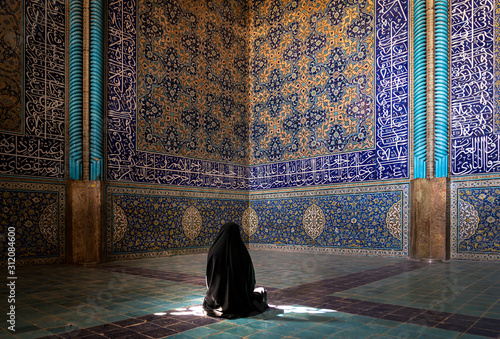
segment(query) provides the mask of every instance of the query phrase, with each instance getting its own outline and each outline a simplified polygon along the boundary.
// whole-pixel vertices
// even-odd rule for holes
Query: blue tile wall
[[[50,1],[43,1],[10,2],[2,4],[4,8],[0,14],[2,22],[2,37],[0,47],[4,56],[0,62],[0,74],[2,81],[0,88],[2,97],[0,113],[0,175],[60,179],[65,178],[65,88],[66,76],[65,15],[66,7],[65,2],[60,0]]]
[[[245,50],[244,42],[234,42],[238,36],[232,36],[245,24],[240,22],[242,6],[239,2],[168,2],[154,10],[150,10],[155,4],[151,1],[118,0],[109,2],[108,67],[107,180],[243,190],[248,189],[248,168],[243,165],[246,161],[244,142],[247,134],[245,106],[241,107],[240,100],[246,100],[244,81],[246,69],[246,59],[238,56]],[[168,22],[161,22],[155,15],[160,12],[170,18]],[[155,45],[164,45],[165,49],[153,50]]]
[[[265,54],[256,54],[251,60],[244,54],[228,61],[228,68],[215,69],[211,55],[223,55],[236,46],[230,44],[230,35],[246,24],[236,19],[247,10],[240,2],[207,1],[208,29],[174,44],[176,36],[172,34],[168,56],[172,58],[171,64],[165,62],[167,55],[138,50],[137,39],[152,35],[146,29],[174,32],[184,28],[188,32],[194,32],[201,17],[193,16],[193,27],[183,23],[193,12],[179,3],[170,3],[165,10],[173,11],[175,20],[169,23],[156,24],[155,17],[146,10],[147,0],[140,2],[120,0],[109,2],[109,49],[107,179],[111,181],[123,181],[197,187],[250,190],[318,185],[376,180],[408,178],[408,6],[405,1],[377,2],[364,1],[349,5],[358,12],[347,18],[345,25],[363,26],[367,34],[362,36],[357,56],[368,68],[367,75],[357,74],[355,62],[349,61],[348,95],[358,92],[357,99],[350,102],[352,113],[359,107],[365,112],[360,115],[351,114],[351,128],[359,131],[346,137],[346,143],[361,143],[350,148],[328,147],[323,140],[322,147],[306,150],[299,156],[292,154],[289,161],[281,161],[279,156],[268,157],[272,149],[260,153],[269,154],[260,161],[255,147],[247,150],[251,167],[246,166],[246,160],[235,153],[239,146],[225,139],[209,147],[208,140],[219,140],[218,133],[208,139],[196,138],[197,143],[208,145],[204,154],[199,153],[198,144],[191,144],[181,135],[198,135],[200,126],[213,127],[234,136],[256,138],[256,126],[262,123],[255,109],[262,95],[250,93],[250,123],[242,125],[223,115],[239,110],[231,100],[232,87],[241,88],[234,80],[248,78],[250,88],[256,88],[255,75],[247,74],[247,65],[256,75],[255,61],[266,58]],[[322,16],[332,15],[330,19],[324,18],[323,23],[332,20],[335,11],[344,11],[343,5],[334,1],[311,3],[307,15],[302,15],[301,9],[305,4],[263,1],[256,3],[249,9],[251,18],[250,30],[258,24],[258,17],[274,18],[263,20],[267,32],[278,32],[276,45],[273,51],[276,60],[282,60],[285,53],[295,45],[279,41],[278,29],[285,15],[299,16],[301,21],[299,29],[311,34],[308,22]],[[294,82],[295,75],[302,79],[297,84],[301,93],[299,100],[306,100],[310,95],[312,71],[306,64],[317,59],[315,53],[334,53],[325,47],[323,51],[312,51],[292,60],[294,65],[301,66],[288,81],[280,72],[266,86],[277,91],[273,98],[288,97],[286,105],[294,104],[289,92],[278,93],[284,82]],[[156,94],[164,81],[179,82],[179,93],[173,96]],[[144,74],[146,65],[169,75],[161,79],[146,77],[138,79],[138,74]],[[274,126],[283,131],[276,134],[283,147],[273,146],[277,154],[293,149],[284,144],[288,137],[282,127]],[[304,123],[323,99],[319,96],[310,100],[318,103],[297,113]],[[331,84],[322,95],[329,93],[338,76],[330,64],[318,65],[330,76]],[[139,151],[138,145],[139,141],[150,140],[153,148],[164,142],[164,147],[156,152]],[[213,44],[203,43],[219,21],[221,41]],[[336,126],[321,126],[320,121],[308,130],[296,131],[296,135],[319,132]],[[144,107],[155,116],[141,117],[151,125],[138,125],[139,107]],[[285,104],[275,103],[276,122],[285,119]],[[181,82],[189,72],[200,75],[193,78],[193,88]],[[204,112],[195,110],[200,101],[210,103],[211,111]],[[296,38],[295,43],[304,47],[312,41],[305,35]],[[189,47],[189,43],[201,44],[200,55]],[[274,17],[265,13],[275,7],[280,14]],[[215,95],[205,88],[216,84]],[[304,148],[307,142],[303,137],[297,145]],[[312,159],[304,159],[302,154],[314,154]],[[145,86],[152,94],[142,95]],[[219,154],[220,160],[213,161],[215,155],[211,151]],[[138,135],[139,129],[150,136]],[[365,134],[372,139],[364,143]],[[172,103],[160,102],[167,97]],[[269,99],[262,98],[271,108]],[[261,28],[255,28],[257,36]],[[271,59],[263,65],[271,65]],[[373,52],[367,54],[367,47]]]
[[[17,264],[43,264],[64,262],[65,258],[65,186],[50,184],[2,182],[0,184],[0,194],[2,198],[0,202],[0,235],[3,239],[0,243],[0,265],[5,265],[7,257],[7,235],[9,227],[15,227],[15,251]]]
[[[256,213],[258,217],[258,226],[255,232],[249,237],[252,244],[269,245],[287,248],[305,248],[313,246],[325,251],[348,253],[381,254],[395,256],[408,256],[409,222],[409,185],[384,185],[352,188],[332,189],[312,194],[306,192],[275,194],[267,194],[261,199],[251,200],[250,206]]]
[[[329,1],[303,2],[264,1],[254,2],[252,8],[253,25],[251,32],[251,130],[250,189],[255,190],[408,178],[408,159],[409,147],[408,138],[409,18],[407,1],[359,1],[351,2]]]
[[[498,61],[500,56],[499,49],[498,19],[495,15],[498,11],[498,2],[491,0],[482,1],[474,0],[461,0],[451,2],[451,157],[451,174],[455,176],[463,175],[500,173],[500,131],[499,127],[500,113],[498,109],[499,75]]]
[[[253,198],[250,210],[246,198],[209,197],[200,201],[189,188],[216,188],[249,194],[270,189],[303,187],[380,180],[409,179],[408,50],[408,5],[406,1],[362,1],[345,4],[334,1],[312,2],[259,1],[246,8],[244,3],[236,1],[168,2],[152,11],[154,4],[148,0],[118,0],[109,2],[108,66],[107,179],[111,182],[128,182],[177,186],[181,190],[166,199],[166,191],[143,188],[108,187],[107,255],[115,259],[150,255],[200,248],[209,245],[220,220],[227,220],[227,210],[253,245],[315,246],[333,251],[408,256],[408,185],[361,190],[353,188],[314,197]],[[313,201],[324,211],[325,229],[312,240],[303,227],[303,217]],[[181,223],[191,205],[198,210],[189,220],[203,220],[203,236],[190,238]],[[343,40],[352,53],[345,57],[329,44]],[[368,207],[367,198],[380,200],[380,207]],[[238,35],[241,29],[249,29],[248,43]],[[155,13],[167,13],[168,20],[159,21]],[[333,19],[337,11],[344,19],[340,25]],[[345,96],[336,98],[334,93],[339,85]],[[321,87],[312,84],[320,78],[326,81]],[[315,40],[325,45],[318,49],[312,45]],[[259,126],[270,133],[258,136]],[[336,209],[326,208],[330,204],[338,204]],[[336,54],[345,64],[334,61]],[[326,103],[337,111],[325,108]],[[307,220],[316,220],[312,213]]]
[[[240,225],[242,237],[253,247],[275,247],[303,249],[312,248],[330,252],[356,254],[399,256],[409,256],[409,184],[366,186],[351,188],[328,189],[318,192],[296,192],[271,193],[251,198],[250,203],[246,195],[223,194],[143,188],[108,186],[107,191],[107,256],[111,259],[150,257],[173,253],[186,253],[209,247],[213,241],[220,227],[224,222],[233,221]]]
[[[248,199],[242,195],[234,195],[165,190],[128,187],[107,187],[107,256],[111,259],[154,256],[169,253],[183,253],[198,248],[205,248],[211,245],[221,226],[228,221],[232,221],[242,225],[242,216],[244,211],[248,206]]]
[[[451,183],[451,254],[452,258],[463,259],[484,259],[488,260],[496,259],[500,259],[500,179],[490,180],[460,181]]]

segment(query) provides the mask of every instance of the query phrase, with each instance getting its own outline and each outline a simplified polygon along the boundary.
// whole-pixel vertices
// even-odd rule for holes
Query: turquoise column
[[[103,174],[104,112],[104,36],[105,32],[104,13],[104,0],[90,0],[90,77],[89,83],[90,101],[89,111],[90,129],[89,137],[90,135],[90,180],[102,180]]]
[[[69,14],[70,18],[69,27],[69,119],[69,178],[75,180],[82,180],[83,144],[83,0],[70,0],[69,5]]]
[[[427,87],[427,56],[426,58],[427,49],[426,0],[416,0],[414,3],[414,44],[413,48],[414,52],[414,94],[413,98],[414,102],[414,134],[413,138],[414,148],[414,178],[426,178],[427,140],[427,97],[426,93]]]
[[[448,93],[449,89],[449,76],[448,71],[449,57],[448,12],[448,0],[435,0],[435,95],[435,123],[434,127],[435,139],[435,177],[448,177],[448,171],[449,148],[448,135],[448,125],[449,97]]]

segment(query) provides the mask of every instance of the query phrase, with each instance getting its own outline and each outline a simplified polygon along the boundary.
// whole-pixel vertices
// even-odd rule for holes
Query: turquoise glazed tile
[[[194,329],[193,329],[183,332],[183,334],[188,335],[195,338],[199,338],[208,336],[213,334],[219,332],[219,330],[213,329],[206,327],[199,327]]]
[[[429,328],[418,338],[425,338],[429,337],[438,338],[456,338],[460,336],[461,338],[461,333],[459,332],[435,328]]]
[[[469,334],[463,334],[459,336],[459,338],[464,339],[483,339],[486,337],[477,335]]]
[[[232,328],[239,326],[228,321],[223,321],[221,322],[220,322],[208,325],[205,327],[220,331],[225,331]]]
[[[292,326],[286,325],[280,325],[266,330],[266,332],[271,333],[276,335],[285,336],[292,335],[302,330],[300,329],[298,329]]]
[[[236,335],[240,337],[246,337],[250,335],[255,333],[260,332],[260,329],[246,326],[239,326],[232,328],[224,331],[224,332]]]
[[[417,337],[426,332],[427,328],[426,327],[410,324],[402,324],[386,332],[389,336],[390,335],[401,337]]]
[[[330,335],[310,330],[305,330],[307,331],[302,331],[295,334],[294,333],[294,337],[306,339],[315,339],[326,338]]]
[[[234,339],[241,338],[241,337],[225,332],[218,332],[220,333],[216,333],[210,336],[210,338],[219,339]]]
[[[265,330],[278,326],[278,323],[274,322],[265,321],[261,320],[262,321],[258,321],[252,322],[246,325],[246,326],[258,329]]]
[[[284,338],[287,337],[276,333],[272,333],[268,331],[262,331],[248,336],[249,339],[259,339],[278,338]]]

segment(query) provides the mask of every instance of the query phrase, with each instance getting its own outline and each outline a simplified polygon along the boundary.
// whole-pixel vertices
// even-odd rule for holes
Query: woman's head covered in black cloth
[[[228,318],[243,317],[259,313],[267,308],[264,293],[254,293],[255,283],[255,275],[253,265],[248,251],[241,238],[239,226],[235,223],[229,222],[223,225],[218,234],[208,253],[206,275],[206,279],[208,290],[204,300],[203,307],[208,315]]]

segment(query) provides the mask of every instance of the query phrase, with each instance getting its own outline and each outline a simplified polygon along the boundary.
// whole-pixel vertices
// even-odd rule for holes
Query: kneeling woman
[[[228,318],[244,317],[254,315],[263,312],[268,306],[266,300],[266,293],[263,288],[255,289],[255,275],[251,258],[241,238],[239,227],[236,223],[229,222],[223,225],[209,251],[208,256],[206,274],[206,281],[208,290],[203,303],[203,307],[209,316],[214,316]]]

